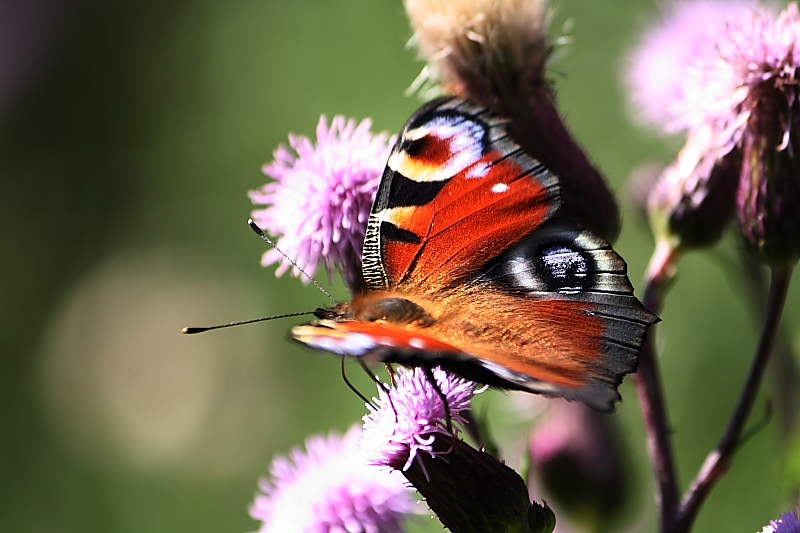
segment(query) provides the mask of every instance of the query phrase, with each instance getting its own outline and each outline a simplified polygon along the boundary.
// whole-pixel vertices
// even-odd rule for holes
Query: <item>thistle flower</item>
[[[531,502],[524,481],[516,472],[485,451],[477,450],[458,438],[458,425],[466,422],[463,413],[470,408],[470,400],[480,391],[474,383],[451,375],[438,368],[433,369],[434,380],[448,401],[454,432],[448,431],[444,405],[423,370],[400,368],[394,378],[394,384],[388,393],[380,386],[375,408],[369,405],[369,413],[365,415],[362,442],[363,450],[372,463],[388,466],[400,472],[422,495],[428,505],[445,527],[452,531],[516,531],[532,533],[550,533],[555,525],[555,517],[547,506]]]
[[[742,150],[741,178],[737,195],[739,225],[746,242],[765,261],[774,265],[796,261],[800,253],[800,222],[796,214],[800,211],[800,128],[800,26],[800,11],[794,2],[777,16],[766,10],[753,11],[752,16],[733,27],[729,39],[721,43],[720,54],[739,82],[735,93],[740,94],[729,113],[718,127],[723,142],[736,143]]]
[[[436,444],[437,436],[455,437],[447,429],[445,408],[439,396],[422,370],[400,368],[395,376],[395,384],[388,393],[379,386],[376,407],[368,406],[369,412],[363,417],[364,427],[362,442],[366,455],[372,463],[406,471],[421,451],[433,456],[442,454]],[[457,424],[466,423],[462,413],[470,408],[470,401],[476,393],[485,389],[478,389],[476,384],[449,374],[435,367],[433,374],[437,384],[447,399],[454,431],[458,434]]]
[[[264,166],[262,171],[276,180],[248,193],[252,203],[266,207],[253,211],[252,217],[259,226],[278,236],[276,245],[311,276],[319,263],[323,263],[330,277],[338,267],[350,285],[358,284],[360,277],[360,258],[367,218],[393,142],[387,133],[375,135],[370,132],[371,123],[368,119],[359,122],[336,115],[329,125],[324,115],[318,122],[316,144],[305,136],[289,135],[291,149],[281,144],[274,154],[274,161]],[[291,265],[277,250],[271,249],[263,254],[261,262],[264,266],[280,262],[276,275],[282,275]],[[299,271],[295,268],[292,273],[299,277]]]
[[[369,465],[361,454],[359,445],[360,431],[355,425],[344,435],[315,436],[306,441],[305,450],[294,449],[288,457],[278,457],[273,461],[270,471],[270,479],[262,479],[259,484],[260,492],[250,510],[251,517],[262,522],[259,533],[282,533],[292,531],[307,533],[349,532],[354,533],[394,533],[402,531],[402,523],[409,514],[417,512],[417,506],[410,490],[399,473]]]
[[[800,533],[800,514],[797,512],[789,512],[781,515],[779,519],[770,521],[770,523],[762,529],[760,533]]]
[[[681,0],[669,3],[662,13],[658,22],[647,28],[627,59],[624,75],[632,111],[631,115],[638,121],[666,133],[673,133],[689,128],[705,110],[703,99],[704,86],[698,84],[696,76],[702,73],[704,64],[716,61],[716,42],[727,30],[729,24],[750,12],[758,3],[752,0]]]
[[[738,150],[722,156],[712,145],[713,138],[711,129],[707,127],[697,127],[690,132],[685,145],[679,153],[675,161],[661,173],[647,197],[647,205],[651,226],[659,242],[668,242],[671,246],[696,247],[711,245],[717,241],[734,213],[736,188],[739,176],[740,160]]]
[[[728,143],[720,144],[716,126],[708,120],[709,108],[720,107],[719,96],[713,91],[723,82],[707,77],[706,72],[718,63],[718,42],[725,37],[729,27],[737,20],[751,12],[758,5],[752,0],[682,0],[669,4],[659,22],[647,29],[628,59],[625,75],[633,115],[641,122],[655,127],[665,133],[687,131],[687,140],[674,162],[663,170],[646,197],[651,226],[661,249],[666,250],[710,245],[718,240],[734,212],[738,172],[737,155],[728,156],[733,147]]]
[[[670,90],[642,106],[642,114],[663,122],[666,129],[685,129],[689,135],[687,145],[665,175],[662,190],[653,201],[673,231],[688,244],[705,244],[718,238],[731,207],[728,202],[734,187],[740,229],[745,239],[761,258],[774,265],[795,261],[800,253],[800,225],[793,214],[800,208],[800,188],[797,132],[800,92],[797,70],[800,65],[800,15],[796,4],[791,4],[778,15],[770,8],[738,3],[700,1],[682,3],[662,31],[651,34],[652,46],[643,48],[635,57],[646,58],[632,62],[630,79],[640,79],[639,89],[633,91],[634,99],[652,94],[646,85],[654,78],[648,70],[656,65],[681,65],[685,75],[667,74],[673,80]],[[692,19],[703,26],[707,28],[692,28]]]

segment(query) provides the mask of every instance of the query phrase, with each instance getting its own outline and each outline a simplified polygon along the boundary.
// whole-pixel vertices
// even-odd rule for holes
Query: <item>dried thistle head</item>
[[[421,52],[448,93],[472,99],[486,105],[520,89],[520,85],[544,85],[544,68],[552,48],[547,38],[548,12],[546,0],[405,0],[405,6],[415,32],[414,38]]]

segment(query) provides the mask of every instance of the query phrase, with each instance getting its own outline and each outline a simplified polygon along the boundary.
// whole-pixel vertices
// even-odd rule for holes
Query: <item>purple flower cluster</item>
[[[367,459],[374,464],[406,470],[420,452],[437,455],[434,445],[437,435],[452,436],[447,428],[445,408],[438,394],[422,370],[400,368],[395,376],[395,383],[388,393],[379,387],[375,407],[369,406],[369,412],[363,417],[364,427],[362,442]],[[436,367],[433,372],[437,384],[447,399],[453,424],[463,424],[465,420],[461,413],[470,409],[470,402],[474,395],[485,389],[478,389],[475,383],[454,376]],[[458,428],[454,426],[454,431],[458,433]]]
[[[253,211],[252,217],[259,226],[278,236],[276,245],[311,276],[319,263],[323,263],[330,276],[338,268],[352,286],[359,278],[361,251],[367,218],[393,142],[387,132],[375,135],[370,132],[371,123],[368,119],[359,122],[336,115],[329,125],[324,115],[318,123],[316,144],[305,136],[289,135],[290,148],[282,145],[274,152],[274,161],[264,166],[262,171],[276,180],[248,193],[253,203],[265,207]],[[292,266],[276,249],[263,253],[262,265],[280,263],[276,274],[282,275]]]
[[[789,98],[795,91],[788,85],[794,85],[795,73],[800,64],[800,50],[794,50],[800,42],[800,15],[794,3],[778,14],[772,7],[762,6],[751,0],[689,0],[672,4],[661,23],[648,30],[631,56],[626,76],[632,102],[639,116],[668,132],[685,131],[711,124],[716,135],[716,145],[726,154],[741,138],[757,100],[752,93],[764,85],[783,86]]]
[[[685,0],[669,3],[660,16],[660,21],[643,34],[640,42],[628,59],[625,77],[635,118],[666,133],[672,133],[687,129],[706,110],[703,100],[714,90],[698,82],[700,77],[705,77],[705,62],[714,63],[716,42],[727,33],[729,26],[736,21],[747,17],[758,4],[753,0]]]
[[[262,522],[259,533],[281,533],[292,532],[315,533],[394,533],[402,531],[402,523],[409,514],[419,512],[411,490],[407,487],[401,473],[368,464],[361,453],[359,445],[360,431],[356,425],[344,435],[315,436],[308,439],[304,450],[295,448],[288,456],[274,459],[270,471],[270,478],[260,480],[260,492],[250,510],[251,517]]]
[[[794,214],[800,207],[800,183],[796,178],[800,145],[800,12],[795,2],[781,11],[749,1],[694,0],[675,3],[666,19],[646,34],[640,47],[633,53],[627,77],[632,100],[640,115],[666,132],[685,131],[687,142],[674,163],[665,169],[649,200],[652,224],[657,235],[685,246],[703,246],[717,241],[735,207],[741,233],[748,245],[763,261],[773,265],[793,263],[800,255],[800,224]]]

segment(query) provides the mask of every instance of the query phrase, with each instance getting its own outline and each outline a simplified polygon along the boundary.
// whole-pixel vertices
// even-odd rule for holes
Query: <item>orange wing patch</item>
[[[503,121],[465,101],[453,100],[436,102],[425,107],[408,121],[390,157],[369,219],[363,248],[362,269],[369,290],[384,290],[403,284],[419,285],[423,283],[442,288],[464,275],[475,271],[494,257],[510,247],[549,218],[559,207],[558,181],[542,164],[528,156],[509,138]]]
[[[393,291],[369,297],[404,297],[425,308],[436,319],[431,326],[408,323],[370,322],[355,320],[336,321],[324,320],[312,325],[296,326],[291,332],[295,339],[308,345],[344,355],[361,356],[369,361],[393,362],[410,366],[441,366],[469,379],[495,386],[581,400],[599,409],[609,410],[618,396],[616,388],[622,376],[620,365],[630,371],[635,364],[635,353],[623,361],[608,354],[608,324],[601,316],[593,314],[594,304],[562,299],[539,300],[483,290],[456,291],[445,298],[433,298],[428,294]]]
[[[438,288],[457,278],[477,269],[499,252],[509,247],[540,225],[547,219],[557,204],[554,199],[555,194],[532,176],[545,169],[539,164],[531,161],[531,166],[524,168],[519,161],[511,158],[496,162],[501,156],[496,152],[491,152],[447,182],[435,198],[422,206],[388,208],[381,212],[380,219],[419,236],[420,243],[387,240],[384,244],[385,269],[392,286],[407,282],[411,284],[425,283]]]

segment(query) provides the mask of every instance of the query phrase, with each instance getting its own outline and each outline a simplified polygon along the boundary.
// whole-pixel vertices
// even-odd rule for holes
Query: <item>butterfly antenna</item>
[[[279,249],[274,241],[266,235],[264,231],[254,222],[252,218],[248,218],[248,224],[253,231],[263,240],[277,251],[305,277],[309,281],[319,290],[330,299],[333,304],[337,304],[335,298],[312,277],[292,259],[280,249]]]
[[[314,314],[314,310],[307,312],[301,312],[262,317],[248,320],[233,322],[217,325],[202,327],[184,327],[181,331],[185,334],[193,334],[200,333],[211,330],[243,325],[257,322],[266,321],[290,317],[299,316],[310,314]]]
[[[395,386],[396,388],[396,372],[392,364],[390,363],[385,363],[386,368],[390,378],[390,382],[394,388]]]
[[[368,399],[359,391],[355,387],[348,378],[346,374],[345,367],[345,359],[343,356],[341,359],[341,375],[344,381],[350,390],[356,394],[359,398],[363,400],[365,404],[370,406],[371,408],[376,409],[377,407],[372,401]]]

